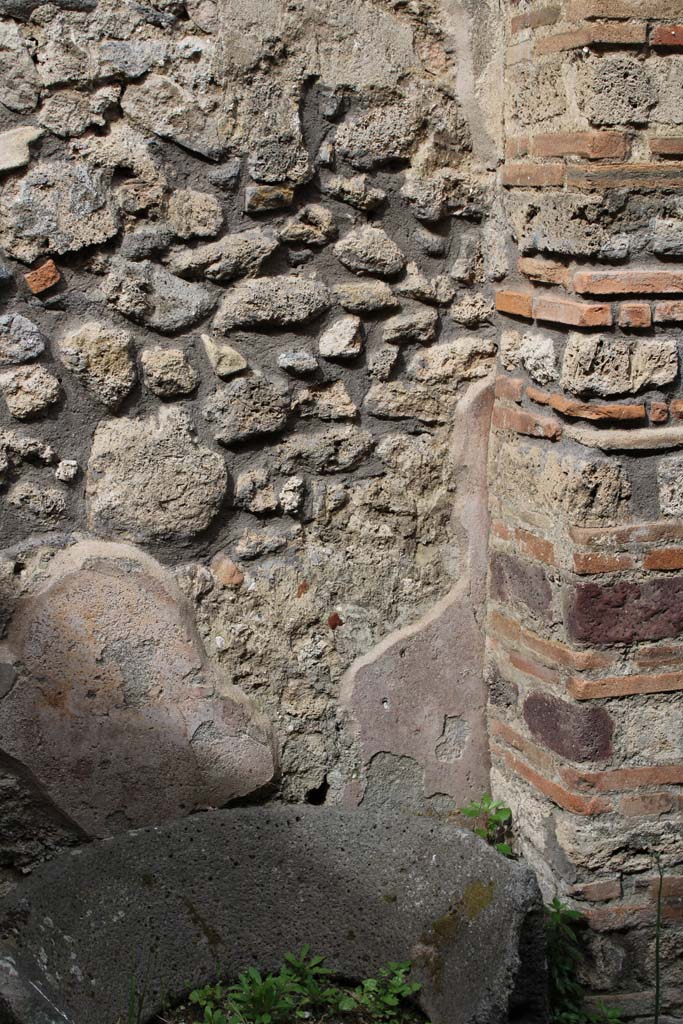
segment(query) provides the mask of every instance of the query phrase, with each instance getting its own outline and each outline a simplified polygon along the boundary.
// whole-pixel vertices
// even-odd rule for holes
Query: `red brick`
[[[586,787],[602,793],[665,785],[683,785],[683,765],[678,765],[663,765],[616,769],[597,772],[582,772],[572,768],[562,768],[560,774],[568,785]]]
[[[535,164],[534,163],[506,163],[501,170],[501,183],[507,187],[538,188],[563,185],[565,177],[565,163]]]
[[[595,552],[575,552],[573,556],[573,566],[574,572],[583,575],[612,573],[632,569],[636,566],[632,556],[623,554],[619,555],[606,554]]]
[[[683,301],[677,300],[665,301],[656,303],[654,307],[654,323],[683,321]]]
[[[683,188],[683,168],[659,163],[620,163],[607,165],[569,164],[566,171],[566,183],[569,188],[589,190],[612,189],[610,188],[655,190],[660,189],[675,190]]]
[[[634,663],[641,668],[645,668],[649,671],[655,668],[670,667],[677,668],[683,664],[683,644],[655,644],[657,645],[642,646],[636,650],[633,656]]]
[[[27,285],[33,294],[41,294],[56,285],[61,280],[61,275],[53,260],[49,259],[39,267],[25,274],[24,277]]]
[[[645,419],[645,408],[644,404],[588,403],[568,398],[562,394],[545,392],[530,385],[527,389],[527,397],[538,404],[547,405],[563,415],[573,418],[579,418],[592,421],[641,421]]]
[[[650,38],[650,42],[653,47],[683,47],[683,25],[660,25],[653,28]]]
[[[552,667],[559,665],[579,671],[595,670],[611,666],[615,660],[612,656],[604,652],[573,649],[558,641],[545,639],[530,631],[522,628],[519,623],[497,611],[490,611],[489,616],[490,632],[525,647]]]
[[[647,39],[647,26],[643,23],[613,24],[602,22],[596,22],[587,26],[537,40],[534,49],[535,55],[541,55],[597,46],[626,45],[643,45]]]
[[[543,562],[549,565],[555,565],[555,553],[553,544],[549,541],[518,527],[515,531],[515,537],[520,553]]]
[[[507,138],[505,149],[506,159],[510,160],[514,160],[529,154],[530,146],[530,138],[526,136]]]
[[[620,304],[619,309],[618,322],[621,327],[626,328],[647,328],[651,326],[652,320],[652,315],[649,303],[639,302],[628,302]]]
[[[538,157],[556,157],[573,155],[593,160],[600,159],[622,160],[626,158],[630,150],[629,138],[624,132],[600,131],[544,133],[535,136],[531,143],[531,152]]]
[[[650,139],[650,150],[653,155],[674,158],[683,157],[683,136],[670,136],[668,137],[655,137]]]
[[[574,276],[574,288],[578,293],[601,295],[677,293],[683,293],[683,271],[666,269],[633,270],[578,271]]]
[[[542,665],[538,662],[531,658],[525,657],[520,653],[515,651],[509,651],[508,658],[511,665],[518,671],[524,675],[532,677],[544,683],[558,687],[561,681],[559,673],[555,670]]]
[[[587,798],[581,795],[570,791],[558,784],[549,780],[524,762],[507,751],[492,746],[493,751],[499,752],[503,757],[508,768],[527,781],[536,789],[563,809],[582,816],[591,816],[609,812],[612,808],[611,801],[595,797]]]
[[[520,257],[518,261],[518,268],[520,272],[534,281],[545,283],[567,286],[571,275],[570,269],[562,263],[540,257]]]
[[[659,402],[653,401],[649,403],[648,414],[650,422],[659,424],[668,422],[669,412],[668,405],[664,402]]]
[[[533,29],[552,25],[556,23],[560,14],[560,10],[559,6],[553,5],[549,6],[525,13],[525,14],[513,16],[510,22],[510,30],[513,35],[525,29]]]
[[[491,531],[492,535],[505,541],[511,541],[513,538],[513,531],[499,520],[496,520],[491,523]]]
[[[538,417],[528,412],[515,408],[509,408],[498,405],[495,406],[492,420],[493,426],[501,430],[510,430],[520,434],[536,437],[540,437],[556,441],[562,436],[562,427],[554,420],[542,417]]]
[[[569,680],[567,686],[569,692],[576,700],[583,700],[657,693],[678,692],[683,690],[683,673],[674,673],[643,675],[617,676],[590,680],[574,677]]]
[[[506,400],[518,403],[521,401],[523,395],[524,383],[522,379],[500,376],[496,378],[495,387],[495,397],[502,400]]]
[[[683,523],[674,521],[657,521],[653,522],[638,523],[630,525],[600,528],[582,527],[570,527],[569,536],[575,542],[584,546],[617,548],[631,544],[640,545],[654,543],[670,543],[683,540]]]
[[[607,879],[573,885],[569,890],[569,895],[575,899],[590,902],[602,902],[620,898],[622,894],[621,880],[617,878],[615,879]]]
[[[495,301],[495,305],[497,310],[506,314],[528,318],[532,318],[532,306],[533,298],[532,293],[507,290],[500,290],[496,292]]]
[[[645,924],[654,924],[652,907],[645,905],[639,905],[625,904],[627,905],[588,909],[585,913],[585,918],[592,929],[599,931],[609,931],[635,927]]]
[[[619,802],[619,808],[622,814],[629,817],[644,816],[657,816],[671,812],[674,806],[671,794],[664,792],[658,793],[649,793],[641,795],[624,795]]]
[[[557,764],[551,753],[540,748],[506,724],[494,719],[490,719],[489,728],[492,735],[501,738],[510,746],[522,753],[532,765],[545,773],[550,775],[554,774],[557,768]]]
[[[564,299],[542,296],[536,296],[534,303],[534,314],[537,319],[549,322],[554,322],[572,326],[585,327],[611,326],[613,322],[611,306],[603,303],[583,303],[568,299]]]
[[[565,15],[568,20],[590,19],[601,18],[626,20],[646,16],[651,20],[669,20],[683,16],[683,5],[682,0],[570,0],[566,10]]]
[[[677,571],[683,569],[683,548],[664,548],[648,552],[645,556],[643,563],[645,570],[662,571]]]

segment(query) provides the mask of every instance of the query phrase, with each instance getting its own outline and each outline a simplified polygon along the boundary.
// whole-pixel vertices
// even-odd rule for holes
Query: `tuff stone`
[[[235,495],[234,502],[237,507],[242,508],[254,514],[271,513],[277,511],[279,504],[268,470],[263,468],[245,470],[237,478],[235,486]]]
[[[28,49],[19,31],[19,27],[13,21],[3,21],[0,25],[0,102],[9,109],[18,113],[30,112],[37,106],[39,95],[39,78],[34,64],[29,54]]]
[[[552,591],[545,568],[541,565],[523,560],[499,551],[494,551],[490,561],[490,585],[492,597],[496,600],[523,604],[531,614],[543,620],[547,620],[551,617]]]
[[[45,351],[46,340],[39,328],[29,320],[20,314],[8,314],[0,316],[0,366],[15,365],[31,361],[41,355]]]
[[[256,185],[245,188],[245,213],[259,213],[282,209],[291,206],[294,200],[294,191],[292,187],[283,185]]]
[[[60,460],[55,469],[55,478],[61,482],[66,483],[71,483],[79,476],[79,465],[77,460],[69,459]]]
[[[34,127],[27,126],[9,130],[0,134],[0,172],[4,172],[17,169],[26,166],[31,158],[29,144],[37,140],[43,134],[42,130]]]
[[[90,526],[100,532],[135,541],[174,541],[192,537],[203,531],[213,520],[222,503],[229,481],[223,457],[196,442],[190,417],[175,406],[161,406],[153,415],[139,419],[107,419],[100,421],[95,432],[87,470],[86,499]]]
[[[299,131],[289,132],[256,139],[253,144],[253,151],[250,155],[248,163],[250,176],[256,181],[270,183],[290,182],[294,184],[302,184],[311,179],[313,171]]]
[[[163,252],[170,246],[173,239],[173,233],[169,227],[163,224],[145,226],[124,235],[119,251],[121,257],[131,260],[148,260]]]
[[[351,231],[334,245],[334,254],[342,264],[352,271],[377,274],[381,276],[394,276],[405,266],[405,258],[399,248],[388,236],[382,228],[366,226]]]
[[[223,340],[217,340],[206,334],[202,334],[201,338],[205,353],[218,377],[227,379],[247,368],[248,362],[240,352]]]
[[[397,294],[423,302],[432,303],[438,305],[446,305],[452,301],[456,293],[456,288],[447,275],[440,275],[434,278],[430,279],[421,273],[415,263],[409,263],[406,268],[406,276],[396,287]]]
[[[644,387],[659,386],[673,382],[678,372],[678,352],[674,338],[660,337],[649,339],[622,339],[607,335],[587,335],[571,333],[564,354],[561,379],[563,387],[576,394],[595,394],[606,396],[635,393]]]
[[[137,379],[137,375],[133,358],[131,337],[127,332],[99,322],[89,322],[61,337],[58,342],[59,355],[62,362],[96,399],[111,410],[116,410],[131,391]]]
[[[295,376],[307,376],[317,372],[319,368],[317,359],[310,352],[303,350],[281,352],[278,357],[278,367]]]
[[[659,505],[662,512],[665,516],[683,516],[683,458],[679,455],[666,455],[660,459],[657,468],[657,475],[659,495]]]
[[[228,235],[216,242],[194,248],[172,252],[168,261],[170,271],[182,277],[190,277],[201,274],[208,279],[217,283],[225,283],[242,276],[253,276],[259,273],[265,260],[277,250],[278,242],[269,232],[258,229],[253,229],[242,232]]]
[[[524,719],[534,739],[564,758],[577,762],[604,760],[612,754],[612,738],[615,724],[605,708],[587,708],[571,704],[558,698],[535,690],[526,697],[523,708]]]
[[[181,189],[174,192],[169,200],[167,213],[169,226],[182,239],[197,237],[205,238],[215,236],[221,229],[223,222],[223,215],[221,207],[217,199],[212,194],[189,189]]]
[[[205,316],[213,307],[216,301],[212,294],[199,284],[189,283],[150,261],[130,262],[117,257],[111,262],[111,270],[102,287],[103,294],[109,303],[121,313],[135,322],[144,324],[163,333],[172,333],[192,325]]]
[[[383,345],[371,352],[368,358],[368,369],[371,376],[380,381],[385,381],[389,379],[393,370],[399,359],[399,349],[393,345]]]
[[[448,404],[433,392],[433,388],[421,383],[414,383],[407,385],[399,381],[383,384],[373,384],[366,395],[363,404],[364,411],[375,417],[385,419],[402,419],[413,418],[428,424],[446,423],[448,419]]]
[[[623,581],[605,586],[594,583],[579,583],[567,597],[565,619],[569,634],[572,638],[599,644],[627,643],[657,640],[678,635],[683,627],[683,577],[666,577],[642,582]]]
[[[364,313],[397,308],[400,304],[389,285],[384,282],[372,281],[364,281],[362,282],[345,282],[333,286],[332,293],[334,300],[345,309],[355,313]]]
[[[627,56],[606,56],[598,59],[594,57],[584,62],[579,70],[579,97],[582,109],[593,125],[606,126],[647,123],[651,111],[657,102],[658,94],[657,82],[645,63]]]
[[[296,245],[306,245],[318,247],[322,247],[337,236],[337,230],[332,213],[320,204],[309,204],[301,209],[296,215],[288,220],[278,233],[279,239],[283,242]]]
[[[408,365],[408,375],[417,381],[456,385],[462,381],[476,379],[486,375],[492,369],[496,348],[495,343],[488,339],[465,336],[438,344],[415,354]]]
[[[314,435],[296,435],[285,442],[279,449],[279,463],[281,471],[285,473],[293,473],[300,469],[325,474],[343,473],[356,468],[369,456],[375,445],[374,439],[369,431],[350,426],[330,428]]]
[[[60,526],[67,513],[67,503],[64,493],[55,487],[50,487],[27,480],[19,480],[11,486],[7,494],[7,503],[23,516],[27,516],[36,529],[55,528]]]
[[[198,384],[198,377],[182,349],[156,346],[142,351],[140,358],[144,385],[152,392],[162,398],[169,399],[187,396],[195,390]]]
[[[61,254],[77,251],[87,246],[104,243],[118,232],[118,214],[111,201],[110,176],[105,170],[92,170],[82,162],[68,162],[64,160],[41,160],[30,169],[27,175],[4,188],[0,197],[0,242],[11,256],[28,263],[47,252]]]
[[[260,377],[243,377],[232,381],[218,391],[206,401],[203,411],[204,418],[210,425],[215,439],[227,447],[251,438],[281,432],[286,426],[290,403],[286,395],[274,384]]]
[[[0,387],[11,415],[16,419],[28,420],[42,416],[53,405],[59,400],[61,393],[59,381],[43,366],[22,366],[0,372]]]
[[[104,127],[116,112],[121,89],[117,86],[109,86],[98,90],[90,95],[67,89],[56,93],[48,98],[43,104],[38,115],[39,123],[54,135],[65,138],[81,136],[90,126]]]
[[[362,352],[364,343],[361,320],[357,316],[348,315],[335,320],[321,335],[318,346],[320,355],[327,359],[336,360],[354,359]]]
[[[328,308],[330,301],[329,292],[325,285],[313,279],[289,275],[282,275],[269,278],[258,278],[241,283],[233,287],[224,297],[214,320],[214,327],[223,334],[235,327],[255,327],[261,325],[287,326],[306,322],[319,316]]]
[[[415,111],[409,105],[397,104],[364,113],[340,125],[336,130],[335,143],[337,152],[348,160],[353,166],[363,170],[405,157],[409,154],[417,135],[419,121]]]
[[[326,421],[352,420],[358,417],[358,408],[351,399],[343,382],[339,381],[327,387],[308,388],[298,393],[293,403],[293,407],[301,417],[306,418],[314,416],[321,420]]]
[[[407,344],[415,342],[426,344],[435,338],[438,324],[438,315],[435,310],[417,305],[403,307],[402,312],[388,319],[383,325],[382,339],[384,343],[401,344]]]
[[[170,139],[187,149],[217,161],[225,151],[227,138],[227,124],[220,115],[206,115],[192,93],[167,77],[151,73],[140,83],[128,84],[121,101],[122,110],[133,120],[160,137]]]

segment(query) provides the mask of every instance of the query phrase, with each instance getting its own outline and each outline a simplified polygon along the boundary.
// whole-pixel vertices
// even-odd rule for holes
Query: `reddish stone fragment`
[[[49,259],[39,267],[25,274],[24,277],[27,285],[33,294],[40,294],[56,285],[61,280],[61,275],[53,260]]]
[[[524,718],[534,739],[562,757],[578,762],[600,760],[608,757],[612,751],[613,722],[605,708],[577,706],[550,695],[537,691],[530,694],[524,703]]]

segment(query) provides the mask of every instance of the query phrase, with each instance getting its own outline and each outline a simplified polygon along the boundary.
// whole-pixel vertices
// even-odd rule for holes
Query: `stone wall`
[[[0,712],[2,864],[20,869],[59,846],[243,799],[406,805],[447,812],[488,785],[483,636],[487,534],[486,463],[496,337],[492,284],[506,273],[505,235],[495,173],[503,132],[498,93],[500,23],[493,4],[376,3],[190,1],[0,0],[0,186],[1,594]]]
[[[628,1017],[651,1019],[654,1007],[656,854],[665,868],[662,939],[663,1015],[677,1020],[683,1000],[681,948],[683,739],[681,617],[683,550],[681,487],[683,433],[680,366],[683,223],[681,154],[682,4],[673,1],[571,0],[565,3],[514,4],[508,13],[506,159],[500,175],[518,254],[516,266],[495,299],[503,320],[491,449],[491,544],[488,625],[489,723],[495,792],[511,802],[525,851],[549,892],[557,891],[585,912],[592,930],[590,982],[607,1004],[622,1007]]]

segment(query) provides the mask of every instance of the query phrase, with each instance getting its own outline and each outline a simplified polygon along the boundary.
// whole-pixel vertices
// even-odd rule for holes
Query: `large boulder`
[[[20,892],[0,902],[0,1012],[10,1010],[15,1024],[102,1024],[124,1019],[132,979],[147,982],[147,1014],[159,1009],[163,996],[179,997],[188,985],[214,979],[217,963],[228,977],[252,963],[265,970],[276,968],[284,953],[307,944],[327,956],[334,972],[351,979],[367,976],[389,961],[411,960],[423,988],[420,999],[433,1024],[544,1024],[546,1020],[542,916],[538,886],[528,866],[502,858],[472,834],[433,819],[299,806],[244,808],[197,815],[185,821],[124,836],[71,853],[37,869]]]
[[[169,574],[156,561],[130,545],[84,540],[58,550],[32,572],[32,584],[15,607],[0,654],[3,662],[13,666],[13,684],[0,700],[0,757],[8,756],[25,768],[51,804],[89,836],[106,836],[131,827],[166,821],[208,806],[220,806],[270,783],[277,767],[270,725],[239,690],[223,681],[206,659],[189,606]]]

